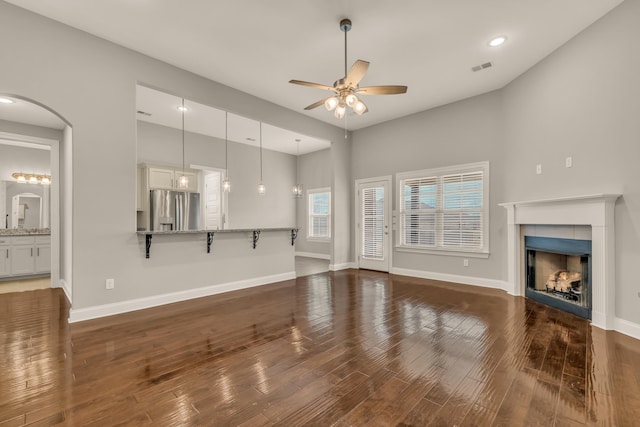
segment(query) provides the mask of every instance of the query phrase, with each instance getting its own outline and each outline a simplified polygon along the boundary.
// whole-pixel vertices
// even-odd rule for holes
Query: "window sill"
[[[396,251],[401,252],[416,253],[445,256],[451,256],[471,258],[482,258],[486,259],[489,258],[490,252],[472,251],[466,251],[446,250],[436,249],[418,248],[402,246],[395,246]]]
[[[315,242],[326,243],[331,242],[331,238],[329,237],[307,237],[306,240],[311,242]]]

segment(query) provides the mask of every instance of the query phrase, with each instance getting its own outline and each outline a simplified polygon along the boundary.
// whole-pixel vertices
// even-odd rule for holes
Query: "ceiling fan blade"
[[[370,95],[384,95],[399,94],[403,94],[407,92],[407,86],[389,85],[384,86],[377,86],[363,87],[359,88],[356,92],[361,94]]]
[[[324,104],[327,99],[332,98],[330,97],[329,97],[316,102],[304,108],[304,110],[310,110],[318,107]]]
[[[369,62],[361,60],[357,60],[348,72],[345,78],[345,83],[349,86],[356,87],[362,79],[367,71],[369,66]]]
[[[313,87],[315,88],[334,91],[335,93],[335,88],[330,86],[315,83],[297,80],[290,80],[289,83],[294,84],[305,86]]]

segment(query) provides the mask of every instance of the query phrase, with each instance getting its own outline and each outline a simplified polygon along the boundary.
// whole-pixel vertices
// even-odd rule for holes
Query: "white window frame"
[[[309,189],[307,192],[307,241],[320,241],[325,242],[331,240],[331,220],[332,222],[331,214],[332,210],[331,205],[331,200],[332,196],[330,187],[324,187],[326,188]],[[328,208],[328,215],[312,215],[311,208],[311,202],[313,194],[321,194],[324,193],[328,193],[329,197],[328,198],[329,203]],[[312,216],[327,216],[327,236],[311,236],[312,226]]]
[[[489,225],[490,221],[489,214],[489,189],[490,177],[489,172],[490,166],[488,161],[445,167],[398,173],[396,175],[396,179],[398,194],[397,202],[399,216],[396,243],[396,250],[403,252],[425,253],[432,254],[457,256],[481,258],[489,258]],[[482,172],[483,176],[483,188],[482,213],[483,217],[482,230],[482,247],[476,248],[457,248],[445,247],[441,245],[443,232],[442,227],[436,227],[436,247],[425,247],[403,244],[402,237],[404,233],[402,217],[404,213],[403,192],[404,181],[412,179],[429,178],[436,178],[440,181],[443,176],[469,173]],[[441,186],[438,186],[437,205],[435,211],[439,213],[443,212]]]

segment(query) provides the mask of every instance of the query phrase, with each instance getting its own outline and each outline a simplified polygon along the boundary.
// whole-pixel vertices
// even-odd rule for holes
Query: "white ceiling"
[[[354,23],[349,34],[349,67],[357,58],[370,61],[371,65],[361,84],[365,86],[394,84],[408,86],[408,94],[365,97],[370,112],[362,116],[347,116],[346,127],[354,130],[500,88],[514,79],[621,2],[623,0],[455,0],[405,0],[401,2],[378,0],[274,0],[268,1],[234,0],[194,0],[187,2],[151,0],[55,0],[6,0],[14,4],[277,104],[340,127],[346,125],[321,107],[308,112],[303,111],[304,107],[326,96],[326,91],[288,84],[290,78],[330,85],[344,74],[344,34],[338,28],[340,18],[349,17]],[[495,35],[507,35],[508,41],[500,47],[491,49],[487,43]],[[492,67],[473,74],[470,68],[489,61],[493,63]]]

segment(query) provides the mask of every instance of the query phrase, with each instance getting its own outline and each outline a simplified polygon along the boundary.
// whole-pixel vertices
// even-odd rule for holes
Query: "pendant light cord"
[[[229,174],[228,173],[228,112],[225,111],[225,171],[227,179],[228,179]]]
[[[263,161],[262,142],[262,122],[260,122],[260,182],[262,185],[263,181]]]
[[[184,98],[182,98],[182,110],[181,108],[182,116],[182,169],[183,175],[184,177],[185,165],[185,134],[184,117],[184,113],[185,109],[184,104]]]

